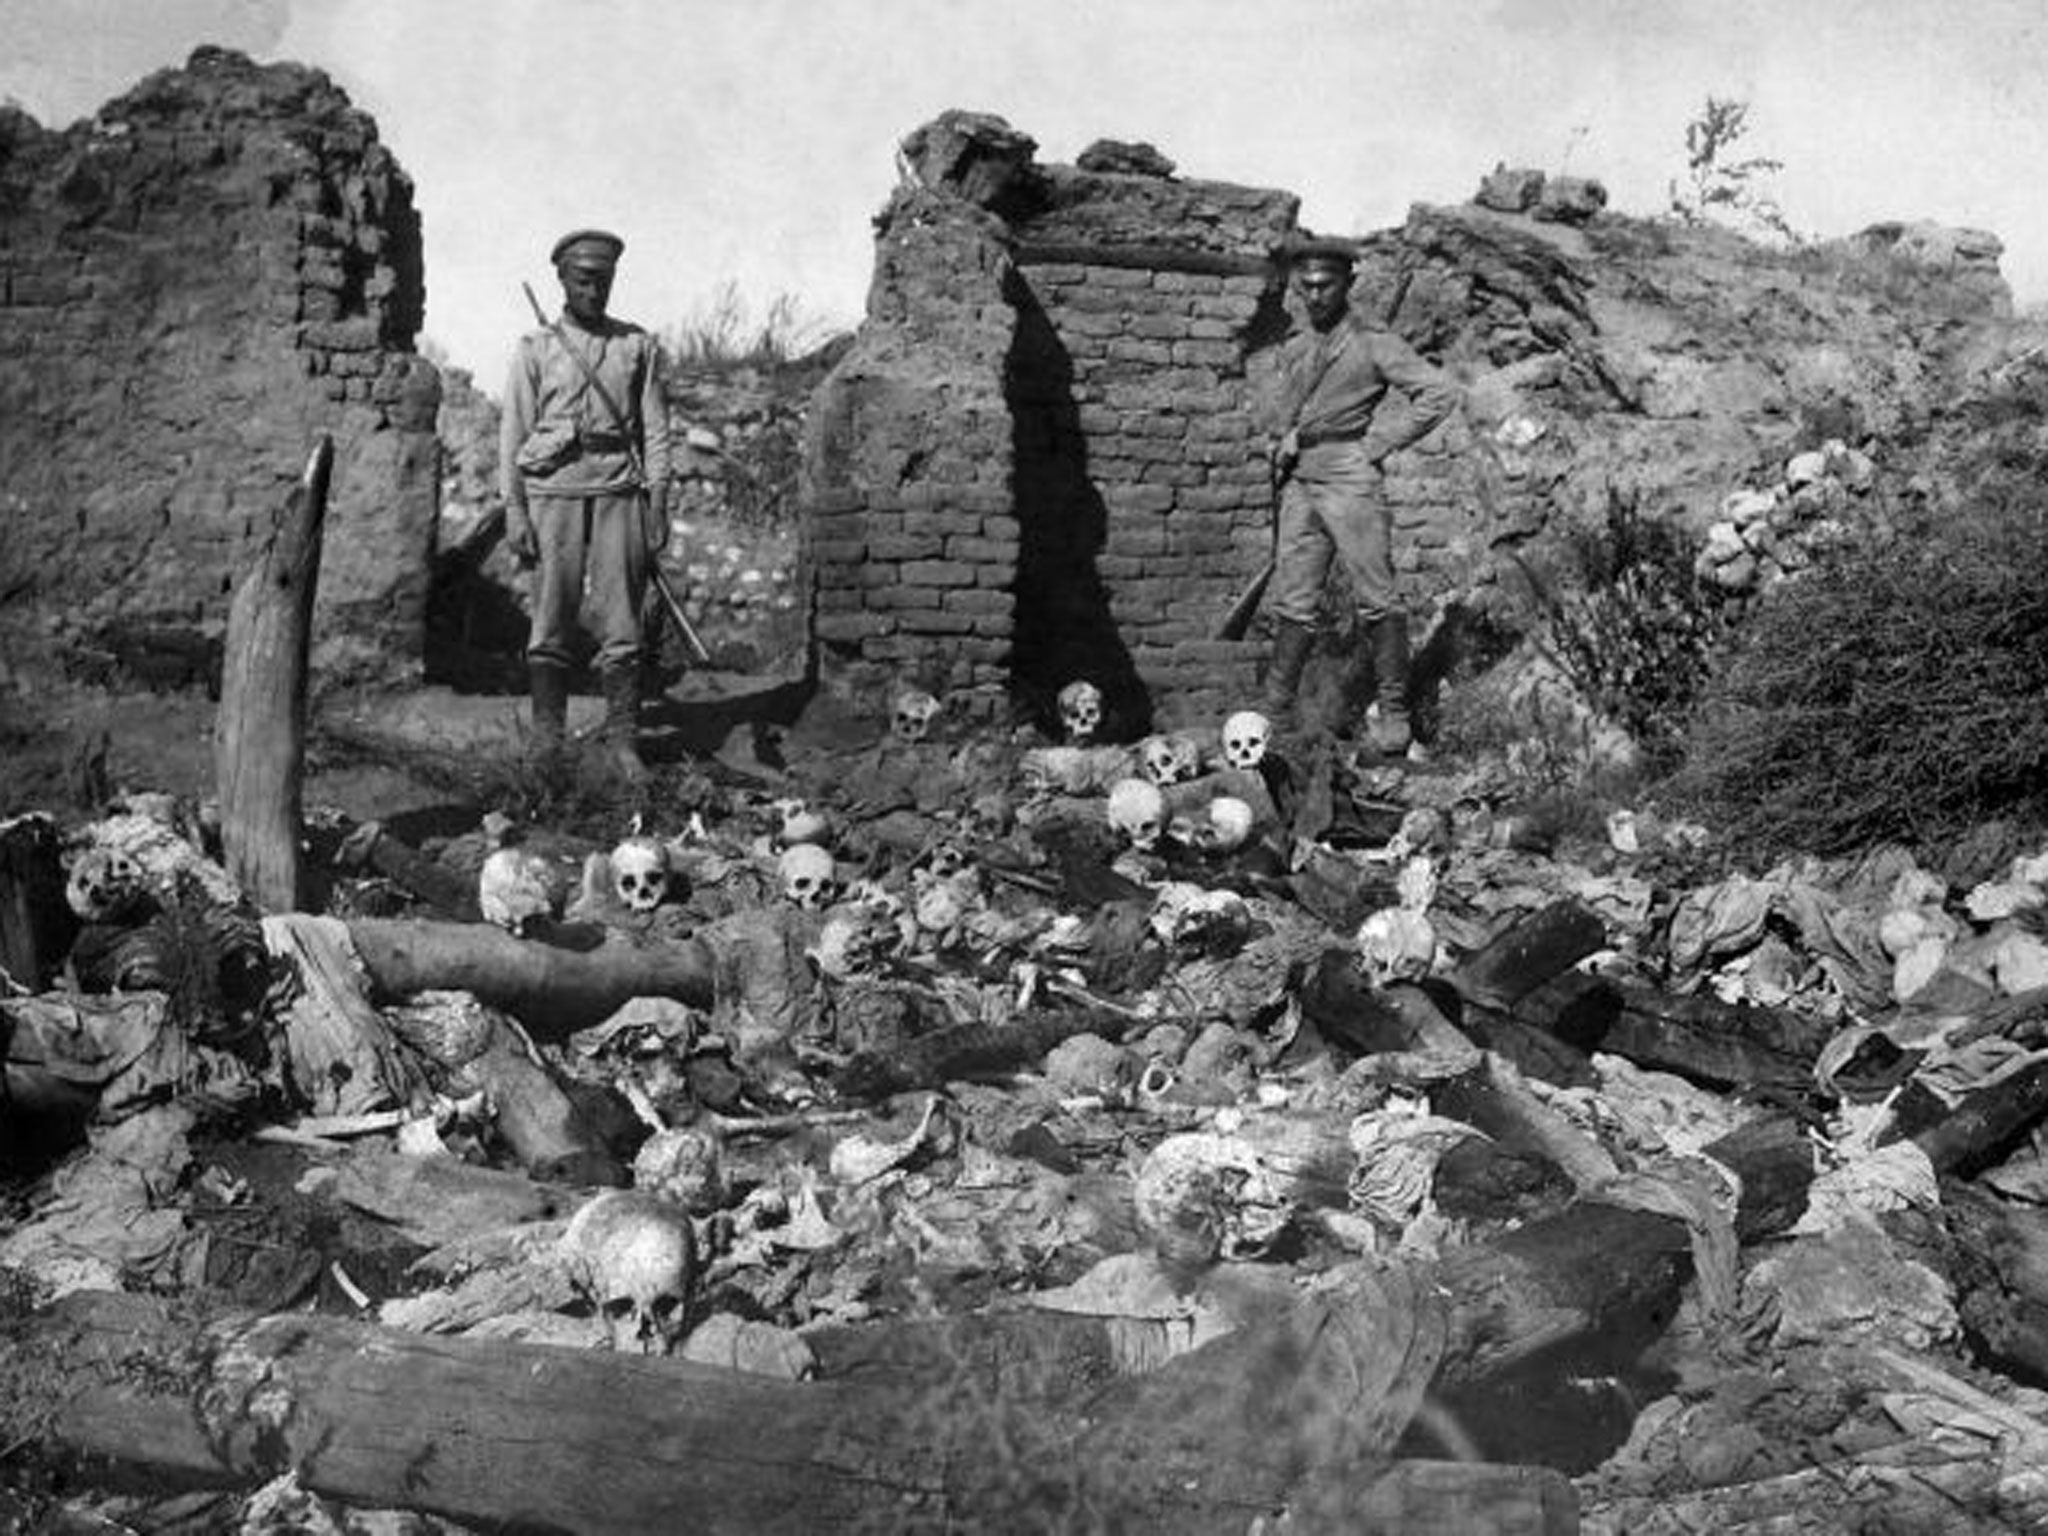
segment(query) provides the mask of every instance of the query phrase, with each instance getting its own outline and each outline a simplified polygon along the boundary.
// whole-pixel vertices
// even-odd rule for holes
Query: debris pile
[[[0,1229],[0,1266],[14,1276],[4,1437],[237,1484],[241,1520],[274,1503],[417,1509],[464,1528],[636,1529],[688,1489],[709,1526],[803,1530],[896,1508],[913,1526],[1029,1508],[1047,1529],[1230,1530],[1285,1511],[1304,1528],[1638,1531],[1823,1529],[1830,1502],[1996,1530],[2047,1518],[2044,1304],[2043,1164],[2030,1133],[2048,1099],[2048,852],[1984,843],[1936,870],[1896,848],[1748,874],[1716,868],[1701,829],[1620,811],[1594,836],[1549,834],[1510,803],[1506,777],[1284,737],[1247,711],[1210,730],[1104,742],[1099,690],[1063,692],[1061,740],[970,728],[933,695],[906,688],[884,719],[792,744],[782,768],[725,775],[680,826],[621,828],[610,842],[506,819],[411,849],[384,827],[316,817],[328,910],[257,917],[209,857],[207,819],[158,796],[73,829],[33,815],[0,826],[11,891],[64,889],[63,925],[0,924],[15,993],[0,1002],[6,1150],[26,1175]],[[625,1425],[691,1438],[692,1465],[611,1456]],[[238,1432],[234,1370],[269,1383],[271,1438]]]

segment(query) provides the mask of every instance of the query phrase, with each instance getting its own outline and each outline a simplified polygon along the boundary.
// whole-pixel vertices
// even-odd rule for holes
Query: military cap
[[[1287,254],[1295,266],[1327,265],[1340,267],[1348,271],[1356,265],[1357,251],[1352,242],[1332,238],[1314,237],[1301,237],[1290,243]]]
[[[581,229],[566,234],[557,241],[551,251],[551,263],[558,267],[571,261],[587,265],[614,266],[623,252],[624,242],[620,237],[607,231],[592,229]]]

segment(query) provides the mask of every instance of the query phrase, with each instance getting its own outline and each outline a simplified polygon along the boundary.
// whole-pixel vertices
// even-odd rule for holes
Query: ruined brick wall
[[[1264,447],[1272,421],[1273,349],[1291,325],[1282,253],[1296,229],[1298,199],[1283,191],[1176,178],[1161,164],[1092,169],[1030,162],[1031,141],[995,119],[952,113],[905,141],[929,185],[901,192],[884,215],[870,313],[852,353],[820,391],[806,497],[819,659],[827,680],[879,700],[897,681],[950,691],[965,712],[986,715],[1008,700],[1049,724],[1059,688],[1084,677],[1102,688],[1113,734],[1129,738],[1156,727],[1212,723],[1250,698],[1269,639],[1260,628],[1234,642],[1213,638],[1223,615],[1270,555],[1274,499]],[[1388,462],[1404,584],[1417,601],[1458,580],[1482,520],[1469,469],[1435,440]]]
[[[1009,392],[1017,450],[1013,489],[1024,542],[1015,687],[1041,713],[1063,683],[1082,677],[1098,684],[1119,735],[1209,718],[1241,705],[1252,685],[1258,645],[1212,639],[1220,615],[1270,551],[1272,515],[1259,358],[1284,331],[1283,276],[1272,255],[1294,225],[1297,199],[1275,191],[1055,166],[1044,168],[1030,212],[1013,219],[1020,337],[1012,353]]]
[[[437,373],[412,351],[424,308],[420,229],[409,180],[378,140],[375,125],[319,72],[201,48],[184,69],[160,72],[86,122],[56,133],[15,112],[0,124],[0,608],[70,636],[116,620],[154,620],[219,632],[231,594],[319,434],[334,436],[337,454],[315,629],[315,663],[329,675],[407,670],[419,663],[438,490]]]
[[[1007,291],[1014,278],[999,222],[960,200],[906,191],[883,216],[867,319],[853,347],[820,387],[806,428],[803,559],[815,605],[814,634],[819,657],[834,683],[877,705],[901,682],[959,695],[990,713],[1009,682],[1022,537],[1011,491],[1013,447],[1004,378],[1017,320]]]

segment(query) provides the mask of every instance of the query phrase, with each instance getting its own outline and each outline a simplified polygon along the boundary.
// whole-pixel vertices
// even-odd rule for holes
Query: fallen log
[[[60,970],[78,925],[65,901],[65,877],[61,862],[56,824],[48,815],[28,814],[0,822],[0,977],[9,978],[31,994],[45,990]]]
[[[272,529],[258,563],[244,578],[231,604],[215,740],[215,759],[225,867],[257,904],[270,913],[303,909],[305,892],[300,852],[308,655],[333,454],[332,439],[322,436]]]
[[[1282,1305],[1142,1376],[1088,1370],[1020,1375],[1050,1359],[1110,1359],[1106,1320],[1029,1314],[882,1326],[879,1358],[913,1362],[891,1375],[788,1383],[689,1364],[458,1338],[421,1337],[317,1315],[192,1323],[141,1297],[78,1294],[24,1321],[0,1353],[0,1430],[36,1429],[67,1450],[194,1478],[253,1482],[294,1467],[310,1489],[365,1505],[414,1507],[481,1524],[599,1533],[671,1528],[680,1516],[699,1531],[820,1531],[873,1523],[892,1530],[1087,1526],[1136,1532],[1240,1532],[1259,1516],[1296,1508],[1302,1529],[1353,1529],[1425,1393],[1474,1391],[1518,1366],[1598,1373],[1630,1355],[1667,1323],[1690,1263],[1682,1224],[1647,1212],[1588,1203],[1435,1265],[1360,1270],[1339,1290]],[[1484,1532],[1571,1530],[1560,1485],[1530,1473],[1498,1514],[1461,1528]],[[1482,1480],[1459,1485],[1454,1499],[1491,1508]],[[1418,1512],[1410,1529],[1451,1529],[1449,1518]],[[1526,1498],[1530,1475],[1547,1492]]]
[[[695,938],[642,944],[598,928],[559,926],[544,938],[520,939],[492,926],[396,919],[358,919],[347,926],[378,1001],[398,1001],[429,990],[463,990],[517,1018],[537,1040],[558,1041],[609,1016],[635,997],[666,997],[706,1009],[712,1004],[714,967],[708,946]]]
[[[1825,1022],[1783,1010],[1745,1003],[1730,1004],[1708,995],[1673,996],[1644,985],[1612,977],[1571,975],[1544,984],[1516,1000],[1511,1015],[1585,1053],[1608,1052],[1643,1067],[1672,1072],[1711,1087],[1805,1088],[1812,1083],[1813,1066],[1833,1030]]]
[[[1942,1205],[1955,1245],[1959,1316],[1993,1363],[2036,1384],[2048,1381],[2048,1211],[2011,1203],[1973,1185],[1951,1179],[1942,1185]]]

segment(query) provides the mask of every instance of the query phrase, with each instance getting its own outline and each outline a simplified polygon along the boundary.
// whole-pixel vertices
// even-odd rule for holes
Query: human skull
[[[1136,849],[1148,852],[1156,845],[1166,826],[1167,812],[1164,799],[1157,785],[1142,779],[1128,778],[1119,781],[1111,788],[1107,803],[1108,822]]]
[[[968,829],[983,839],[998,840],[1008,836],[1015,819],[1015,810],[1009,796],[1000,790],[986,792],[976,796],[969,808],[967,819]]]
[[[795,905],[806,910],[818,910],[830,904],[838,890],[836,864],[829,852],[812,844],[797,844],[785,850],[778,859],[778,876],[782,895]]]
[[[1256,769],[1268,751],[1271,735],[1271,724],[1266,716],[1256,711],[1246,710],[1233,713],[1224,723],[1221,736],[1225,759],[1231,767],[1243,770]]]
[[[774,835],[777,845],[784,847],[805,843],[825,844],[829,833],[829,823],[823,813],[809,806],[807,802],[799,798],[783,798],[771,802],[780,822]]]
[[[723,1206],[728,1193],[721,1140],[713,1132],[693,1126],[676,1126],[657,1131],[642,1144],[634,1158],[633,1177],[636,1190],[672,1203],[689,1216],[707,1216]]]
[[[651,837],[636,836],[623,839],[610,854],[614,893],[622,905],[636,913],[650,913],[667,898],[670,880],[667,851],[663,843]]]
[[[1437,941],[1433,927],[1424,912],[1406,907],[1386,908],[1367,917],[1356,932],[1359,966],[1375,987],[1421,980],[1429,974],[1434,961]]]
[[[883,923],[874,910],[862,907],[840,907],[826,917],[816,942],[806,954],[819,971],[830,980],[842,982],[873,974],[894,945],[895,927]]]
[[[695,1235],[684,1209],[647,1192],[615,1190],[602,1193],[581,1208],[571,1220],[562,1239],[562,1253],[570,1280],[606,1322],[614,1352],[666,1356],[681,1334],[696,1269]]]
[[[1067,740],[1076,745],[1089,745],[1102,727],[1103,699],[1099,687],[1085,680],[1075,680],[1061,689],[1057,699],[1062,724]]]
[[[485,859],[478,876],[478,910],[484,919],[522,938],[534,923],[553,918],[556,902],[554,871],[541,855],[514,846],[495,849]]]
[[[1195,844],[1205,852],[1228,853],[1242,847],[1251,835],[1255,819],[1251,806],[1241,799],[1231,796],[1219,796],[1208,803],[1205,819],[1197,822],[1194,831]]]
[[[1141,744],[1140,755],[1145,774],[1152,782],[1163,787],[1191,780],[1199,776],[1201,771],[1200,749],[1192,739],[1175,733],[1150,736]]]
[[[1293,1217],[1293,1203],[1281,1181],[1244,1137],[1212,1132],[1175,1133],[1158,1143],[1142,1164],[1133,1183],[1133,1204],[1138,1225],[1163,1259],[1205,1264],[1218,1258],[1243,1259],[1261,1256],[1281,1237]]]
[[[906,688],[895,696],[892,707],[891,726],[893,734],[901,741],[914,743],[927,740],[942,709],[939,699],[919,688]]]
[[[93,846],[80,853],[70,868],[66,885],[66,900],[73,913],[85,922],[117,922],[134,910],[147,895],[142,868],[127,853],[113,847]]]

